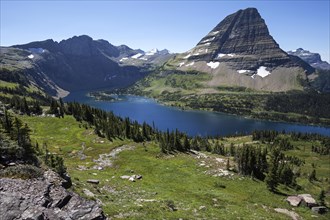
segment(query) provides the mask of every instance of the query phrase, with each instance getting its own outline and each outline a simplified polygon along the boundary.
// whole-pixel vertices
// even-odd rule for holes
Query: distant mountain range
[[[104,40],[94,40],[87,35],[77,36],[58,42],[51,40],[32,42],[27,44],[8,47],[1,47],[1,68],[0,80],[7,80],[13,71],[42,88],[52,95],[65,94],[64,90],[69,91],[125,87],[130,85],[161,67],[164,73],[178,72],[187,73],[194,71],[210,74],[211,78],[206,84],[207,87],[214,88],[221,86],[236,86],[274,92],[301,89],[312,86],[321,91],[325,88],[329,88],[328,75],[319,77],[314,68],[328,69],[329,64],[321,60],[319,55],[300,49],[286,53],[279,46],[270,34],[264,20],[255,8],[246,8],[228,16],[204,37],[198,43],[195,47],[185,53],[179,54],[172,54],[166,49],[160,51],[156,49],[147,52],[133,49],[125,45],[115,46]]]
[[[297,56],[309,64],[313,67],[317,69],[330,70],[330,65],[328,62],[324,61],[321,60],[321,58],[320,54],[311,52],[307,50],[301,49],[303,48],[297,48],[299,49],[288,51],[286,52],[290,55],[292,55]]]
[[[121,87],[128,86],[149,73],[153,70],[153,66],[162,64],[170,55],[167,50],[158,51],[157,49],[147,52],[140,50],[134,50],[125,45],[115,46],[104,40],[93,40],[90,36],[83,35],[81,36],[76,36],[58,43],[52,40],[48,40],[30,43],[22,45],[15,45],[9,48],[1,47],[1,66],[2,68],[24,72],[30,75],[29,79],[32,80],[54,96],[63,89],[70,91],[80,90],[84,89],[89,90],[91,89]]]

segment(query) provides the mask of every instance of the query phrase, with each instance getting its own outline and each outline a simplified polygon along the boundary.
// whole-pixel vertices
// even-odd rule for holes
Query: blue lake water
[[[141,123],[146,122],[151,125],[154,123],[155,127],[164,131],[167,129],[173,130],[177,128],[181,131],[185,132],[189,135],[227,135],[239,133],[244,133],[248,134],[255,130],[264,130],[291,131],[313,133],[317,133],[330,136],[330,128],[326,127],[310,126],[288,123],[267,121],[263,120],[250,119],[239,116],[230,115],[222,113],[218,113],[202,111],[193,111],[181,110],[177,108],[162,105],[156,102],[155,100],[139,96],[125,95],[119,95],[120,101],[97,101],[90,97],[85,96],[87,92],[74,92],[64,99],[66,101],[75,101],[108,111],[112,111],[117,115],[123,117],[128,117]]]

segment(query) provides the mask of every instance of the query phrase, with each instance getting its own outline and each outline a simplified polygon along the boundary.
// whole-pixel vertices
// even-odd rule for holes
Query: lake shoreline
[[[298,122],[290,120],[283,120],[273,119],[276,117],[270,118],[264,118],[256,116],[257,115],[238,114],[227,112],[215,111],[211,109],[201,108],[193,108],[189,106],[184,106],[176,105],[172,103],[169,101],[164,101],[158,98],[152,97],[145,95],[140,95],[125,93],[120,93],[110,92],[112,93],[107,93],[107,96],[112,95],[125,95],[141,97],[153,100],[159,104],[159,105],[176,108],[177,110],[186,111],[198,111],[205,112],[216,113],[234,116],[243,118],[248,119],[264,121],[268,122],[272,122],[287,123],[295,125],[308,126],[319,127],[330,128],[330,124],[322,123],[306,123]],[[108,101],[110,100],[102,99],[104,91],[97,91],[100,92],[98,96],[97,101]],[[288,114],[277,112],[268,112],[273,115],[278,114],[284,115],[288,115]],[[111,100],[111,102],[122,101],[120,100]],[[92,97],[93,99],[93,96],[89,96]]]

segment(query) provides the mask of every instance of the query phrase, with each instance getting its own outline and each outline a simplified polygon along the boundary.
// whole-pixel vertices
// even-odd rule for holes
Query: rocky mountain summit
[[[24,219],[71,219],[94,220],[99,220],[106,219],[101,208],[95,201],[87,200],[72,192],[67,191],[62,185],[63,180],[57,174],[52,171],[45,171],[43,178],[24,180],[20,179],[0,178],[0,206],[1,220]]]
[[[244,10],[240,10],[235,13],[228,16],[222,21],[202,39],[190,53],[188,60],[195,60],[227,62],[234,67],[240,69],[256,69],[260,66],[265,65],[269,67],[275,67],[279,65],[290,61],[289,57],[285,52],[280,49],[278,45],[269,33],[268,28],[258,12],[256,8],[249,8]]]
[[[288,51],[287,54],[297,56],[309,64],[313,67],[317,69],[330,70],[330,64],[327,62],[322,60],[320,54],[311,52],[302,48],[297,48],[299,49]]]
[[[282,50],[270,34],[266,24],[264,20],[255,8],[248,8],[236,12],[228,16],[199,41],[195,47],[185,53],[178,55],[168,62],[168,67],[177,69],[182,71],[193,70],[204,72],[211,73],[213,78],[209,85],[210,87],[222,85],[231,86],[241,86],[259,90],[280,91],[285,91],[299,88],[299,79],[306,80],[308,75],[314,73],[314,68],[299,58],[288,54]]]

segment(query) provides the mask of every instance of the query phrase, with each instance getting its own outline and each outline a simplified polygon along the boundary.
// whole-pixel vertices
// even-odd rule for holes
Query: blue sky
[[[161,49],[166,48],[173,52],[183,52],[190,49],[226,16],[239,10],[249,7],[256,7],[268,26],[270,32],[282,49],[287,50],[296,49],[300,47],[311,51],[320,53],[323,59],[329,62],[330,17],[329,12],[330,5],[329,0],[313,1],[237,1],[233,0],[229,1],[85,1],[31,1],[1,0],[1,20],[0,45],[5,46],[27,43],[33,41],[52,39],[58,41],[77,35],[87,34],[95,39],[104,39],[115,45],[125,44],[135,49],[149,50],[153,48]]]

